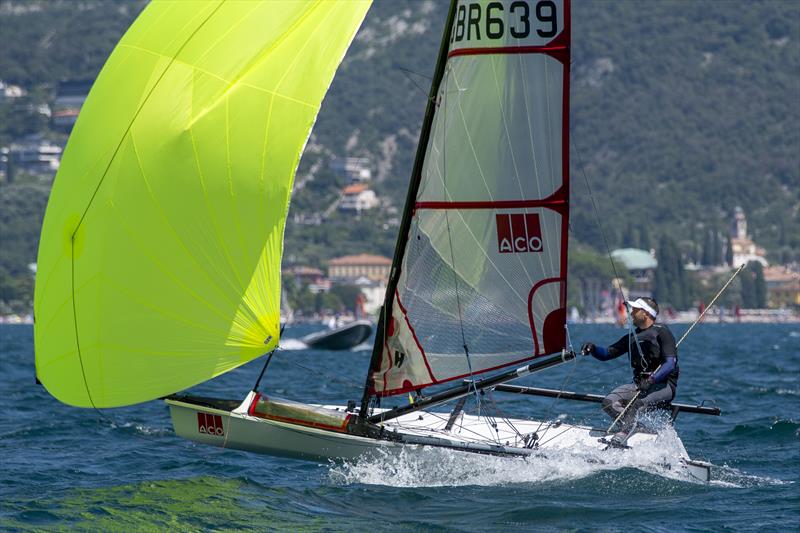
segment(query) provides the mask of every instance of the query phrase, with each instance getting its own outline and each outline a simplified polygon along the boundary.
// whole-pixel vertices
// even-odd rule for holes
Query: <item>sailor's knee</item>
[[[604,409],[608,409],[611,408],[614,403],[614,399],[609,396],[606,396],[602,401],[602,405]]]

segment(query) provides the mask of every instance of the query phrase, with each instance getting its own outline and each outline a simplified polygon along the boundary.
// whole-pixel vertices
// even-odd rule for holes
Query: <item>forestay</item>
[[[113,407],[149,400],[192,386],[252,360],[277,345],[279,332],[280,272],[284,223],[295,170],[326,90],[370,3],[362,1],[152,1],[130,28],[112,54],[89,94],[68,144],[49,201],[40,242],[35,299],[36,374],[55,398],[77,406]]]
[[[412,184],[410,226],[398,248],[404,251],[396,270],[396,288],[388,298],[380,363],[373,366],[372,394],[391,395],[507,366],[561,350],[565,345],[568,203],[569,1],[472,1],[460,0],[454,13],[444,72],[436,93],[429,138]]]

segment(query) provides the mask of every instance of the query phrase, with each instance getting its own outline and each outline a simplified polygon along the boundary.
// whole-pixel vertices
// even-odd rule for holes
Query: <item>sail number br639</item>
[[[513,45],[540,45],[556,36],[561,28],[559,2],[552,0],[519,0],[507,1],[463,1],[458,6],[451,34],[451,44],[459,45],[464,44],[471,47],[489,44],[494,46]]]

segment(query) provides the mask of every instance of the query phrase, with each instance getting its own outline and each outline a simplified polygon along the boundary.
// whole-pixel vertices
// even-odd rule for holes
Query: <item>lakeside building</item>
[[[63,148],[59,145],[45,139],[37,134],[5,147],[0,150],[0,157],[7,181],[13,181],[15,173],[23,172],[39,176],[54,176],[59,167]]]
[[[24,96],[28,93],[22,87],[5,83],[3,80],[0,80],[0,103],[7,99],[19,98]]]
[[[372,282],[381,282],[385,285],[388,280],[389,273],[392,263],[391,259],[383,256],[364,254],[345,256],[333,259],[328,262],[328,277],[334,282],[341,282],[354,283],[361,278],[365,278]]]
[[[622,264],[628,271],[633,278],[633,282],[628,292],[629,299],[634,299],[640,297],[652,297],[653,283],[658,262],[653,253],[648,251],[634,248],[623,248],[611,251],[611,255],[614,261]]]
[[[378,206],[379,202],[377,197],[374,191],[370,190],[366,184],[351,184],[344,189],[339,204],[339,209],[343,211],[351,211],[360,212],[364,210],[368,210]]]
[[[800,309],[800,272],[793,270],[785,266],[773,266],[764,269],[764,279],[767,291],[768,306],[773,309],[786,309],[791,308]]]
[[[53,126],[58,129],[67,132],[71,131],[74,125],[80,110],[93,84],[93,80],[72,80],[59,82],[56,92],[56,97],[53,104],[52,117]]]
[[[335,158],[329,163],[329,168],[338,175],[346,177],[352,183],[362,183],[370,181],[372,176],[370,166],[370,160],[366,158],[347,157],[345,158]]]
[[[751,261],[757,261],[765,267],[769,266],[764,248],[757,246],[747,233],[747,221],[743,209],[737,205],[734,211],[731,230],[732,262],[732,266],[736,266],[747,263]]]
[[[304,284],[308,284],[308,289],[311,293],[316,294],[323,292],[329,292],[332,285],[331,280],[325,277],[324,272],[320,269],[308,266],[297,265],[283,269],[283,274],[291,275],[294,279],[295,283],[298,287]]]

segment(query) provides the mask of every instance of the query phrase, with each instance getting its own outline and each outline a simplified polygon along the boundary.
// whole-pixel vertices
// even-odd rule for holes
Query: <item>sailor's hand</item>
[[[646,392],[653,384],[649,376],[640,376],[637,380],[636,384],[639,391]]]
[[[588,342],[583,344],[581,348],[581,354],[584,355],[590,355],[594,353],[596,347],[595,344],[591,343],[592,342]]]

